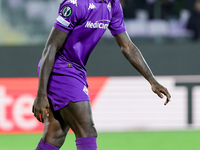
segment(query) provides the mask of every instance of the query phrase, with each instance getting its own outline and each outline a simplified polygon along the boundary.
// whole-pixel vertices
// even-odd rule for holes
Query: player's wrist
[[[149,80],[149,82],[151,86],[158,83],[156,79],[153,77]]]
[[[46,97],[47,96],[47,92],[44,90],[38,90],[37,95],[37,97]]]

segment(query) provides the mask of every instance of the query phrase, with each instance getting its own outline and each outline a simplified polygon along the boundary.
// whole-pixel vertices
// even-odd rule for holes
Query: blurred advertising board
[[[157,78],[160,83],[167,87],[172,96],[171,101],[167,106],[163,105],[165,100],[160,98],[152,92],[149,84],[143,77],[135,76],[121,76],[117,77],[88,77],[89,91],[93,113],[94,122],[98,131],[122,131],[145,130],[155,130],[184,129],[189,127],[200,128],[200,103],[199,99],[200,95],[200,76],[158,76]],[[38,78],[0,78],[0,134],[27,133],[41,133],[43,130],[43,124],[38,122],[35,118],[32,112],[32,105],[36,95],[38,84]]]

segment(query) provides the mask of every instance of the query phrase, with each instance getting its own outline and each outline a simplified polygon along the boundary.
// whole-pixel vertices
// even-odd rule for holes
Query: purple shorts
[[[54,111],[56,111],[64,107],[69,104],[70,101],[74,102],[83,101],[89,101],[90,99],[88,94],[88,90],[86,85],[85,85],[77,79],[73,77],[69,76],[65,76],[57,74],[56,75],[52,74],[49,79],[48,87],[47,92],[48,97],[50,100]]]
[[[69,104],[70,101],[75,102],[84,101],[88,101],[90,100],[88,92],[88,87],[87,83],[86,78],[82,72],[78,70],[73,66],[72,67],[68,67],[70,68],[65,67],[65,72],[60,73],[62,72],[53,71],[56,69],[53,69],[51,74],[49,78],[47,90],[47,95],[50,101],[51,107],[52,107],[54,111],[56,111],[64,107]],[[40,67],[38,67],[38,73],[39,75],[39,71]]]

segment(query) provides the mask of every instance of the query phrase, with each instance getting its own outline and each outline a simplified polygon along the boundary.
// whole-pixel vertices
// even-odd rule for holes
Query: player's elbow
[[[121,49],[122,52],[125,56],[131,53],[132,48],[133,50],[134,45],[130,43],[129,44],[122,46]]]
[[[129,48],[127,47],[121,47],[121,51],[124,55],[129,52]]]

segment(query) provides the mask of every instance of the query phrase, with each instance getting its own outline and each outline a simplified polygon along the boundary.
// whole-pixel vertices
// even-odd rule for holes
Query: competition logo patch
[[[64,7],[64,9],[62,11],[62,15],[65,17],[69,17],[72,13],[72,8],[69,6],[68,6]]]
[[[87,93],[85,94],[88,95],[88,88],[85,86],[84,85],[83,92]]]

